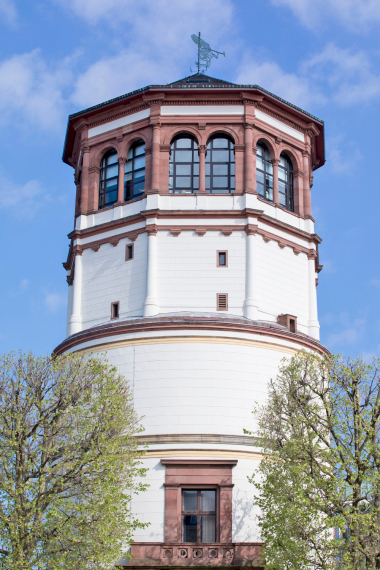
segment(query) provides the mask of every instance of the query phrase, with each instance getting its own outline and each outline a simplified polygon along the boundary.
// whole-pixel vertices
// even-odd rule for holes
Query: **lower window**
[[[182,489],[182,510],[183,542],[188,543],[214,543],[216,540],[216,490],[202,490]]]

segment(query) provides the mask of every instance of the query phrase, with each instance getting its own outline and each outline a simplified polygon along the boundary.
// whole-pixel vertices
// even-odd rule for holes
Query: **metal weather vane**
[[[194,42],[198,45],[198,59],[196,63],[198,69],[198,73],[204,73],[204,71],[210,67],[211,62],[212,58],[218,59],[218,54],[225,56],[225,52],[219,52],[215,50],[211,49],[210,45],[201,38],[201,34],[200,31],[198,35],[192,34],[191,37]],[[203,71],[200,67],[204,67]]]

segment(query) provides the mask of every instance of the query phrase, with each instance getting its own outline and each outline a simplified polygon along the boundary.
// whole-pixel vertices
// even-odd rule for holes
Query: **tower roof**
[[[256,93],[285,111],[302,120],[314,123],[319,133],[316,137],[316,145],[319,162],[318,167],[323,165],[325,161],[324,126],[324,121],[293,104],[268,91],[256,84],[237,84],[202,74],[197,73],[168,84],[157,84],[149,85],[69,115],[63,153],[63,161],[69,163],[69,157],[72,150],[75,137],[74,125],[81,119],[87,120],[99,113],[107,111],[111,112],[113,108],[127,104],[149,92],[180,93],[187,92],[220,93],[243,92]]]

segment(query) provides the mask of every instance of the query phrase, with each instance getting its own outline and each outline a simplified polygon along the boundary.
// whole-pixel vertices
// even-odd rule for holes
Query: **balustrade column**
[[[159,308],[157,296],[157,229],[156,225],[151,227],[147,227],[148,239],[147,266],[147,276],[146,295],[143,313],[144,316],[151,316],[159,313]]]
[[[81,326],[82,320],[81,309],[82,287],[82,251],[77,250],[75,256],[74,275],[72,295],[72,309],[69,326],[69,334],[72,335],[76,333],[81,331]]]
[[[278,171],[278,167],[280,160],[278,159],[273,159],[270,161],[273,167],[273,202],[274,204],[278,204],[280,203],[279,198],[279,192]]]
[[[118,185],[118,190],[117,203],[120,204],[124,203],[124,187],[125,183],[124,181],[125,177],[124,172],[125,172],[125,168],[126,158],[124,157],[119,157],[118,161],[119,163]]]
[[[160,174],[160,150],[161,124],[154,124],[153,127],[152,152],[152,181],[151,186],[150,193],[159,193],[159,186]]]
[[[256,182],[255,163],[253,151],[253,126],[250,124],[245,124],[245,137],[244,160],[245,167],[244,171],[245,191],[247,193],[256,193]]]
[[[256,277],[256,263],[257,235],[256,237],[257,230],[257,226],[248,224],[246,231],[247,236],[246,239],[246,289],[244,305],[244,316],[253,320],[257,320],[258,316],[257,288]]]
[[[199,192],[204,192],[206,191],[205,184],[205,156],[207,148],[206,145],[200,145],[199,147],[198,145],[199,159]]]

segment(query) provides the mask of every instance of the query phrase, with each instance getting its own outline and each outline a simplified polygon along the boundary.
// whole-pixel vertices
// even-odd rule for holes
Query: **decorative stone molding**
[[[173,228],[169,230],[172,236],[173,235],[174,237],[178,237],[180,235],[182,230],[180,228],[176,229]]]
[[[198,129],[201,130],[205,130],[206,128],[206,123],[198,123]]]
[[[150,147],[146,147],[145,150],[145,155],[151,155],[152,153],[152,148]]]
[[[100,173],[100,167],[96,165],[95,165],[88,167],[88,172],[91,173]]]
[[[171,147],[170,143],[169,145],[161,144],[160,147],[160,152],[170,152],[171,148]]]
[[[207,232],[207,228],[195,228],[195,232],[199,237],[203,237],[206,233]]]
[[[245,231],[247,235],[256,235],[256,234],[258,231],[258,225],[251,224],[247,224],[245,228]]]
[[[235,144],[234,147],[235,152],[244,152],[245,148],[245,145],[243,144]]]
[[[99,249],[101,244],[98,243],[91,246],[92,251],[97,252]]]
[[[199,153],[206,153],[207,149],[207,145],[199,145],[198,148]]]
[[[158,226],[155,224],[151,224],[146,226],[146,230],[145,230],[148,234],[148,236],[156,235],[158,230]]]
[[[232,234],[233,230],[229,228],[225,228],[221,230],[222,234],[227,237],[228,237]]]
[[[110,238],[109,239],[109,243],[114,247],[116,247],[118,244],[120,240],[120,238],[119,236],[115,236]]]

